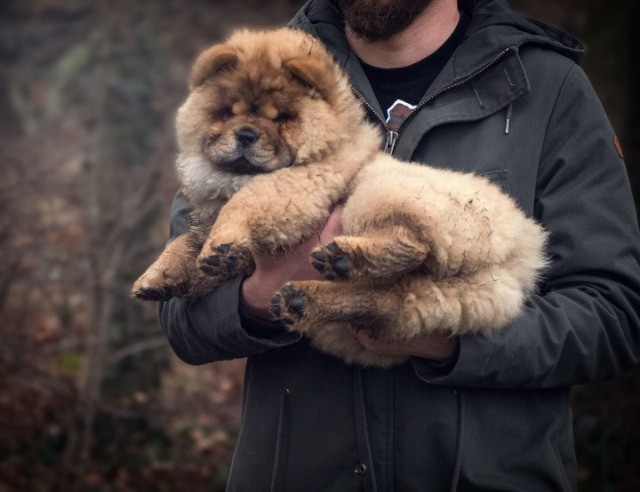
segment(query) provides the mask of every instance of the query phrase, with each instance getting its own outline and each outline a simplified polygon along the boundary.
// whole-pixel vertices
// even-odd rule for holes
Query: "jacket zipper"
[[[420,102],[402,122],[397,130],[391,130],[387,125],[384,120],[367,100],[350,84],[350,86],[355,95],[360,99],[365,106],[379,121],[385,130],[386,136],[384,152],[392,156],[400,135],[400,131],[407,121],[417,112],[423,107],[437,97],[450,90],[464,85],[490,68],[503,58],[508,54],[516,51],[516,46],[511,46],[501,51],[489,62],[467,76],[454,83],[444,87],[433,93],[426,99]]]

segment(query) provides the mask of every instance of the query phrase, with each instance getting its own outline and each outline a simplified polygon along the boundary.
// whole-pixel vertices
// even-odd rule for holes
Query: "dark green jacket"
[[[511,12],[503,1],[478,0],[465,39],[429,90],[416,114],[401,128],[394,155],[440,167],[488,175],[509,192],[525,212],[539,220],[551,234],[549,247],[552,263],[539,294],[531,297],[522,316],[511,326],[488,337],[462,336],[457,361],[446,373],[428,361],[416,358],[391,370],[361,369],[346,365],[313,349],[306,341],[275,326],[256,323],[238,311],[239,280],[227,282],[213,295],[192,307],[177,299],[160,305],[162,327],[179,357],[192,364],[248,356],[244,395],[243,421],[231,472],[229,490],[343,491],[368,490],[407,492],[456,490],[521,491],[574,490],[577,482],[570,407],[570,385],[609,379],[627,370],[639,361],[640,251],[635,212],[624,164],[614,145],[614,133],[593,90],[577,63],[581,47],[570,38]],[[382,113],[355,57],[348,49],[337,12],[328,0],[312,0],[292,22],[323,40],[350,76],[355,89],[369,104],[374,120]],[[174,202],[173,233],[184,229],[184,200]]]

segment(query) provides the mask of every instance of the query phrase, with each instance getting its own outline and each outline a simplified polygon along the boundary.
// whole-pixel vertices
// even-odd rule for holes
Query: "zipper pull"
[[[398,139],[398,132],[393,130],[388,130],[387,132],[385,145],[384,152],[390,154],[388,155],[393,155],[394,150]]]
[[[508,105],[506,113],[505,136],[506,135],[508,135],[510,131],[510,125],[512,117],[513,102]]]

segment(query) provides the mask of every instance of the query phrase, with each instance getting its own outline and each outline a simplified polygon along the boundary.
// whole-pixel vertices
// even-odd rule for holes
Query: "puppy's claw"
[[[205,257],[204,260],[205,263],[211,266],[216,267],[220,266],[221,263],[220,258],[218,255],[210,255],[212,256]]]
[[[170,289],[164,287],[160,288],[142,287],[132,292],[133,296],[139,299],[149,301],[166,301],[170,300],[173,296]]]
[[[311,264],[315,269],[321,273],[324,273],[326,270],[326,265],[328,258],[326,254],[322,250],[318,250],[311,254],[312,258]]]
[[[205,264],[199,264],[198,268],[201,271],[205,274],[210,276],[214,276],[218,270]]]
[[[238,257],[234,255],[229,257],[225,260],[224,265],[227,270],[234,270],[237,268],[238,264]]]
[[[280,294],[276,294],[272,297],[271,302],[270,312],[277,318],[279,318],[282,314],[281,300],[282,298]]]
[[[313,260],[312,265],[315,269],[321,273],[324,273],[326,269],[326,267],[324,263],[314,261]]]
[[[321,250],[320,250],[313,252],[311,256],[318,262],[327,262],[328,259],[326,254]]]
[[[281,289],[281,293],[286,296],[288,296],[294,293],[294,289],[292,285],[290,284],[285,284]]]
[[[331,253],[335,255],[335,254],[339,254],[343,252],[335,242],[332,242],[326,246],[326,249]]]
[[[230,249],[231,244],[222,244],[215,247],[215,250],[224,255],[228,253]]]

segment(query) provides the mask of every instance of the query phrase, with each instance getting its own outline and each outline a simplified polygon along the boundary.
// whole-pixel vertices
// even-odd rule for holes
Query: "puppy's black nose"
[[[246,147],[254,143],[258,140],[258,136],[256,132],[249,128],[241,128],[236,134],[236,138],[238,142],[241,146]]]

